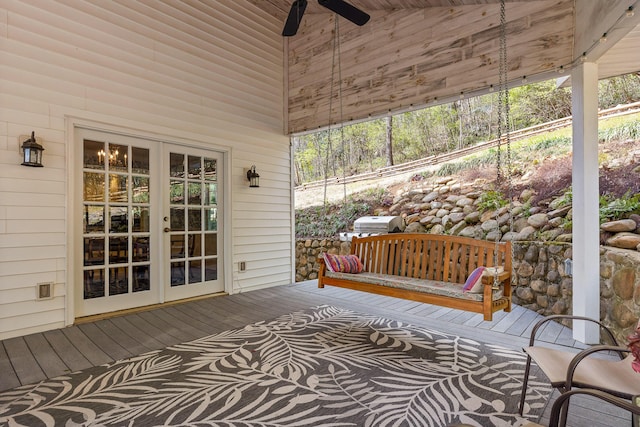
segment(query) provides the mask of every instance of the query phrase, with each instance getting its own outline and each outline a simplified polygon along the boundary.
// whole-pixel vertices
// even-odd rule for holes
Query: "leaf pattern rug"
[[[160,350],[0,393],[0,426],[226,426],[445,426],[462,423],[478,426],[520,426],[540,417],[551,391],[546,382],[531,377],[524,419],[516,414],[525,362],[524,353],[428,329],[331,306],[320,306]]]

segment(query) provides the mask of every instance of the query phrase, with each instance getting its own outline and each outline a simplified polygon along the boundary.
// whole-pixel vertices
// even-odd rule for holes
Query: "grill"
[[[364,237],[374,235],[399,232],[404,231],[404,224],[403,219],[399,216],[366,216],[357,219],[354,223],[354,231],[340,233],[340,240],[345,241],[351,241],[353,236]]]

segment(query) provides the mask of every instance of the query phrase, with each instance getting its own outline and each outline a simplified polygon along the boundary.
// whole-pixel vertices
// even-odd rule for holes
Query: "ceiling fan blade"
[[[288,16],[283,29],[282,36],[292,36],[296,34],[300,24],[303,15],[307,5],[307,0],[295,0],[292,5]]]
[[[366,13],[352,5],[342,0],[318,0],[319,4],[329,9],[343,17],[359,26],[361,26],[368,22],[371,16]]]

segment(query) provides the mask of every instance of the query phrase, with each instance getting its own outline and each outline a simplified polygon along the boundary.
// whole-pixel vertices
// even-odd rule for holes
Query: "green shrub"
[[[505,206],[508,204],[508,201],[500,191],[496,190],[490,190],[485,192],[480,196],[478,205],[479,209],[483,212],[490,210],[495,210]]]
[[[612,220],[617,220],[628,217],[632,213],[640,214],[640,194],[631,195],[628,193],[619,198],[613,198],[607,195],[600,196],[600,223]]]
[[[558,209],[567,206],[572,205],[572,190],[570,187],[563,195],[556,206],[555,205],[556,209]]]

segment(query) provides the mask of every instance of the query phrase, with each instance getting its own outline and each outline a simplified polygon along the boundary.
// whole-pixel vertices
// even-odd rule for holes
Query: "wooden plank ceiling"
[[[285,39],[288,58],[288,134],[315,130],[334,123],[380,116],[396,111],[407,110],[451,99],[498,84],[500,0],[353,0],[349,2],[372,15],[370,21],[363,28],[339,17],[339,50],[334,63],[335,15],[314,0],[310,0],[297,35]],[[508,1],[506,6],[509,79],[517,79],[555,70],[573,60],[574,0],[530,0],[526,1]],[[284,23],[292,0],[249,0]],[[338,68],[342,78],[342,100],[338,98]],[[332,67],[335,63],[333,98],[330,100]]]
[[[297,35],[283,39],[287,60],[288,134],[313,131],[338,122],[356,121],[455,100],[459,97],[485,93],[498,83],[500,0],[346,0],[371,15],[371,19],[363,28],[339,17],[338,48],[334,48],[335,15],[315,0],[310,0]],[[529,82],[563,76],[557,73],[565,70],[564,79],[582,57],[599,64],[599,79],[640,71],[640,50],[636,47],[640,28],[640,13],[640,0],[506,0],[508,71],[510,86],[522,84],[524,75]],[[284,23],[293,0],[248,0],[276,19],[280,23]],[[610,42],[598,43],[604,32]]]

